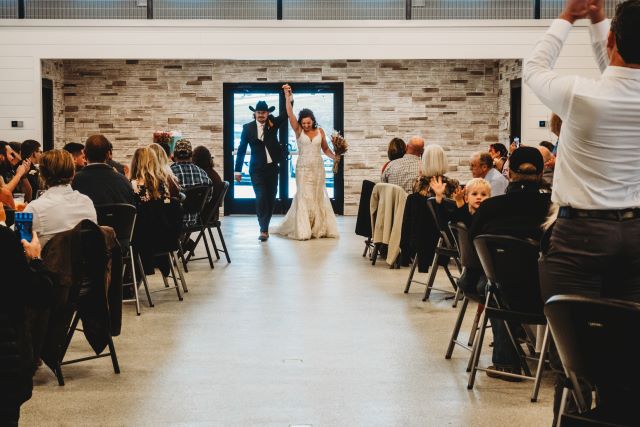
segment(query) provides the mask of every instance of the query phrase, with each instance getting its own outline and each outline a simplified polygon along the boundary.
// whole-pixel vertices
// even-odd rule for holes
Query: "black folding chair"
[[[138,276],[135,271],[142,271],[142,264],[139,255],[133,253],[132,243],[136,218],[136,210],[135,206],[128,204],[107,204],[95,206],[99,225],[112,227],[115,232],[123,254],[123,267],[122,276],[125,277],[127,267],[131,270],[132,283],[123,283],[123,286],[132,286],[134,293],[134,299],[125,300],[122,302],[135,302],[137,316],[141,314],[139,296],[137,282]],[[145,280],[143,281],[146,294],[150,306],[152,306],[149,290]]]
[[[81,240],[83,257],[81,261],[80,281],[73,284],[69,291],[68,302],[63,314],[70,322],[63,345],[61,346],[57,363],[53,370],[61,387],[65,384],[61,366],[110,356],[115,374],[121,373],[110,329],[110,315],[104,281],[107,264],[106,248],[104,238],[101,232],[95,229],[83,229],[80,236]],[[64,361],[67,351],[83,313],[90,309],[93,316],[101,317],[105,319],[100,323],[100,327],[107,338],[109,351],[94,355],[71,360]],[[96,313],[96,306],[100,312]]]
[[[363,180],[362,184],[357,219],[355,230],[355,234],[366,238],[364,242],[365,248],[362,256],[365,257],[368,253],[371,254],[374,247],[372,240],[372,234],[370,210],[370,203],[371,195],[375,186],[375,182],[367,180]]]
[[[440,212],[442,210],[447,210],[452,208],[450,200],[445,199],[442,206],[438,206],[434,198],[428,198],[427,204],[440,235],[436,246],[434,256],[430,268],[427,283],[413,279],[419,261],[417,253],[414,258],[407,281],[404,293],[408,293],[412,283],[416,283],[426,285],[425,294],[422,301],[428,300],[432,290],[436,290],[454,295],[454,299],[453,306],[456,307],[458,299],[458,291],[456,279],[452,274],[448,265],[448,259],[453,258],[459,272],[462,273],[462,267],[460,263],[458,251],[448,226],[448,218],[444,217]],[[434,287],[437,271],[440,266],[442,266],[453,288],[453,291]]]
[[[135,228],[133,249],[141,263],[140,274],[146,290],[149,287],[144,267],[154,271],[158,266],[162,271],[162,277],[164,284],[164,288],[153,290],[149,293],[154,293],[172,289],[176,290],[179,302],[183,300],[178,283],[180,281],[184,292],[188,292],[186,283],[177,254],[180,250],[180,244],[182,221],[183,217],[181,204],[178,200],[173,198],[168,200],[160,199],[141,203],[138,207],[138,220]],[[169,285],[168,278],[172,278],[174,286]],[[150,307],[154,306],[148,293]],[[164,269],[161,265],[162,261],[166,262]]]
[[[536,402],[549,343],[549,329],[544,314],[538,272],[539,245],[529,240],[524,240],[508,236],[482,235],[474,238],[474,244],[488,282],[485,307],[479,332],[479,337],[474,344],[472,368],[469,378],[468,389],[473,389],[476,374],[478,370],[497,372],[500,375],[535,381],[531,401]],[[524,375],[482,368],[478,366],[486,329],[490,317],[494,321],[504,321],[511,342],[518,355]],[[527,364],[528,358],[517,341],[517,335],[510,329],[509,322],[537,325],[546,325],[540,356],[536,359],[538,366],[534,377]]]
[[[481,314],[484,308],[484,304],[483,295],[479,295],[474,293],[466,293],[458,286],[463,299],[463,303],[455,324],[445,357],[447,359],[451,358],[455,345],[458,345],[472,352],[472,347],[476,334]],[[464,223],[450,224],[450,228],[460,255],[460,261],[463,269],[461,277],[471,269],[478,271],[482,271],[482,267],[469,236],[467,228]],[[466,310],[470,300],[478,303],[476,312],[467,343],[458,340],[458,336],[465,316]],[[471,367],[471,363],[469,363],[468,372]]]
[[[229,182],[224,181],[224,185],[217,198],[210,203],[206,205],[203,217],[208,219],[205,223],[205,227],[208,232],[217,260],[221,259],[220,258],[219,252],[223,252],[228,263],[231,262],[229,253],[221,229],[221,222],[219,216],[219,212],[229,187]],[[211,230],[212,228],[216,228],[222,249],[219,249],[217,245],[213,234]],[[199,233],[195,246],[196,246],[201,236]]]
[[[210,185],[201,185],[185,189],[185,193],[186,197],[182,205],[184,215],[196,215],[196,223],[183,229],[180,252],[185,272],[188,272],[187,263],[193,258],[195,248],[201,237],[203,239],[207,255],[206,257],[209,261],[210,267],[214,268],[213,262],[205,231],[205,226],[214,214],[213,210],[208,211],[209,218],[203,218],[206,209],[206,205],[210,197],[212,189]],[[192,233],[198,233],[195,244],[186,252],[184,248]],[[203,258],[194,258],[192,260],[201,259],[205,259]]]
[[[640,412],[637,405],[640,400],[640,371],[638,367],[637,341],[633,334],[640,330],[640,304],[625,301],[595,298],[573,295],[558,295],[549,299],[544,308],[555,343],[566,374],[568,386],[572,391],[581,413],[575,415],[563,414],[569,388],[565,388],[560,413],[560,426],[588,425],[627,426],[637,426],[640,419]],[[578,377],[596,388],[598,395],[597,406],[593,409],[587,407],[581,394]]]

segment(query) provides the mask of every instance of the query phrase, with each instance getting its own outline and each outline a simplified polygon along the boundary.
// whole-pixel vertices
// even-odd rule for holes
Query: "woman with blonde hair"
[[[155,152],[151,148],[145,147],[141,147],[136,150],[132,159],[131,168],[131,181],[133,189],[140,202],[170,198],[168,178],[161,167]]]
[[[159,170],[158,175],[162,177],[167,183],[171,197],[177,197],[180,189],[177,179],[170,166],[171,162],[162,146],[156,143],[151,143],[148,147],[156,156]]]
[[[154,150],[149,147],[140,147],[134,153],[131,165],[131,182],[137,201],[137,216],[133,239],[135,248],[140,253],[144,269],[146,274],[153,274],[156,265],[161,270],[164,276],[168,276],[170,269],[170,263],[167,257],[156,258],[155,254],[174,251],[177,247],[182,217],[179,201],[172,197],[170,192],[171,180],[163,170]]]

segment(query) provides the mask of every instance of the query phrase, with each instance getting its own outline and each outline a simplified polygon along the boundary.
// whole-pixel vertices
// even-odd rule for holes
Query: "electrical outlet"
[[[22,121],[11,121],[11,127],[14,128],[23,128],[24,126],[24,122]]]

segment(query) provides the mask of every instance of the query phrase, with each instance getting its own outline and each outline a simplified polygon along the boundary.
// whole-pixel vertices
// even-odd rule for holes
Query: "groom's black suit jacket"
[[[248,145],[251,149],[251,158],[249,166],[249,173],[251,174],[255,171],[264,168],[267,164],[266,149],[268,151],[273,163],[276,164],[282,161],[286,156],[287,151],[285,147],[281,146],[278,141],[278,132],[280,127],[289,117],[285,114],[276,117],[269,115],[264,125],[263,141],[258,140],[258,135],[257,124],[255,120],[243,125],[240,144],[238,149],[235,167],[235,172],[241,172]]]

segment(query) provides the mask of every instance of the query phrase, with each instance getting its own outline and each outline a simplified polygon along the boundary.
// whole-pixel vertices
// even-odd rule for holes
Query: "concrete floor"
[[[491,379],[480,373],[474,390],[468,392],[466,368],[468,353],[459,347],[450,361],[443,358],[457,312],[441,294],[435,293],[430,302],[421,302],[423,287],[416,284],[409,295],[402,294],[409,269],[391,270],[383,261],[374,267],[362,257],[363,239],[354,235],[355,217],[338,218],[342,238],[296,242],[273,236],[266,244],[257,242],[257,225],[254,217],[226,217],[223,223],[233,262],[217,261],[212,271],[205,260],[191,263],[187,279],[190,290],[179,303],[174,292],[156,293],[154,309],[144,305],[142,316],[136,317],[133,305],[125,306],[122,335],[114,339],[122,372],[115,376],[108,358],[64,367],[67,384],[60,388],[49,370],[41,367],[36,376],[33,398],[23,406],[22,421],[25,426],[75,425],[134,426],[381,426],[546,426],[551,424],[552,378],[545,376],[538,403],[529,403],[532,382],[509,383]],[[75,334],[70,357],[89,349],[82,334]],[[483,361],[490,362],[490,349],[485,347]],[[153,287],[160,288],[161,282],[157,276],[152,279]],[[445,287],[444,273],[437,280]],[[471,318],[463,330],[466,335]]]

